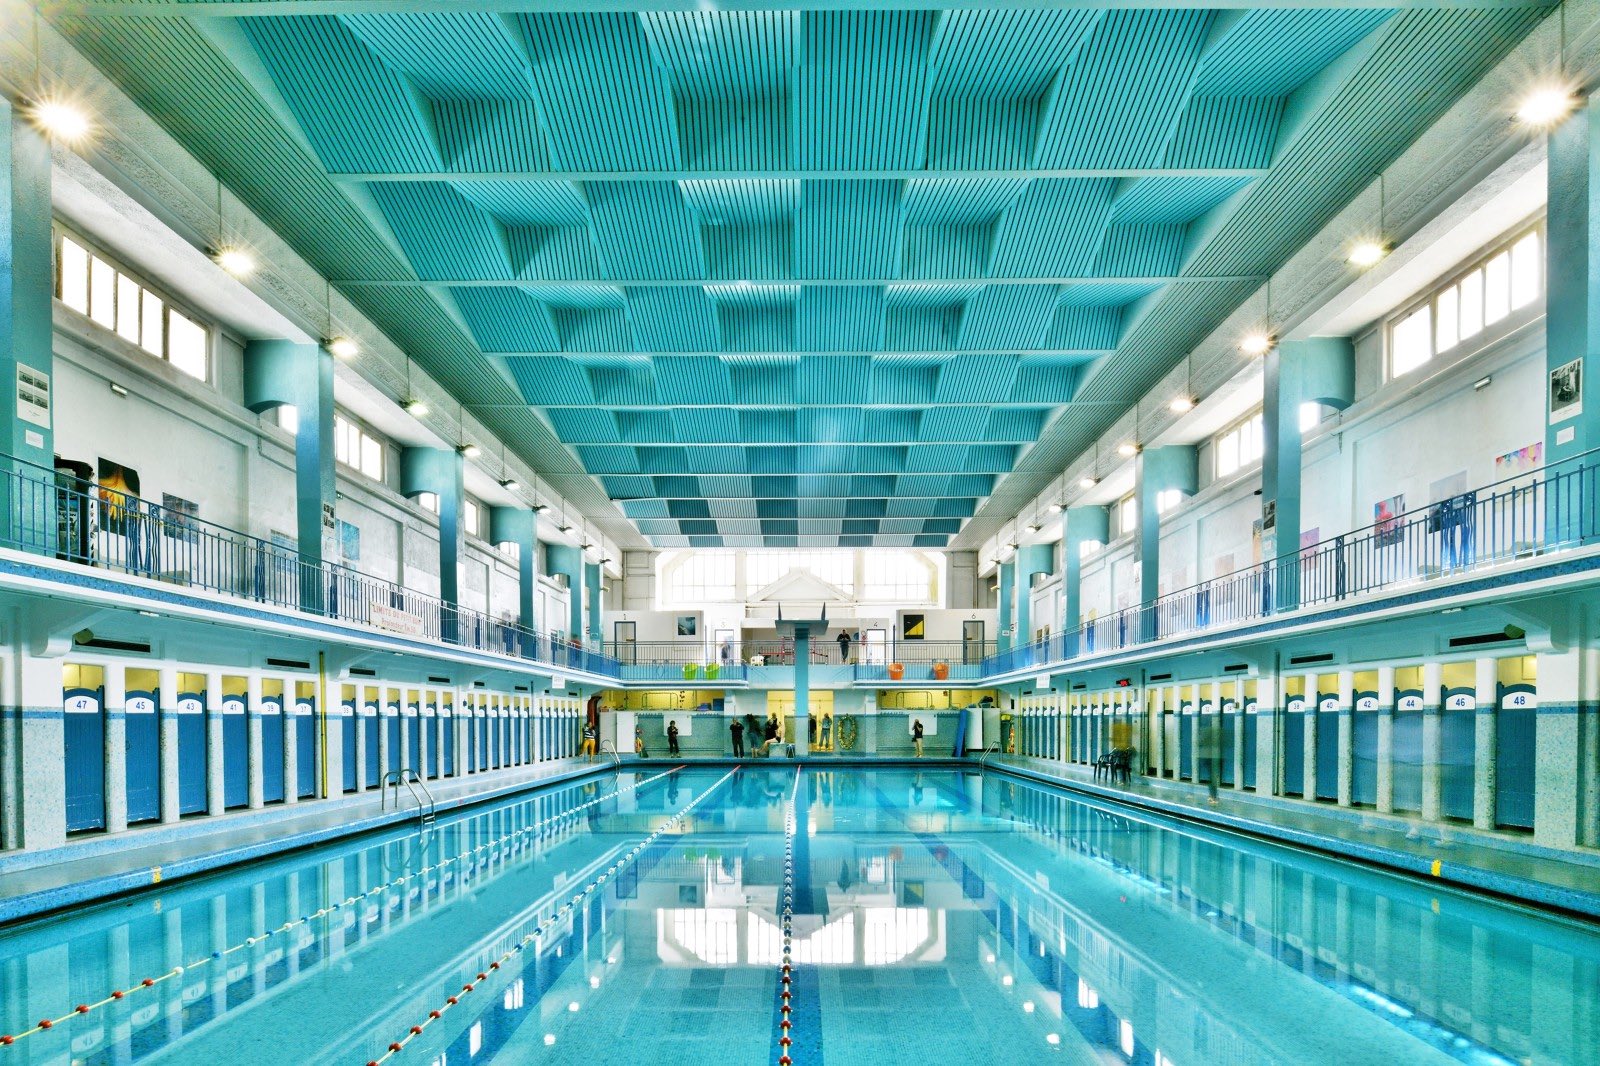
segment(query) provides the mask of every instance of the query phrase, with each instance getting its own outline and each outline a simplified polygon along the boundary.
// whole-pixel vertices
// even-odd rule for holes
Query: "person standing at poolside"
[[[919,758],[923,756],[923,747],[924,727],[920,719],[915,719],[912,728],[912,734],[915,752],[915,756]]]
[[[735,718],[730,724],[730,730],[734,757],[739,758],[744,757],[744,735],[745,727],[739,719]]]

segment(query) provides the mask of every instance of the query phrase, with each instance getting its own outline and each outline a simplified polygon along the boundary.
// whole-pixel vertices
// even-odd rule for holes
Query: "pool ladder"
[[[600,755],[610,755],[615,761],[617,769],[620,771],[622,763],[620,755],[617,751],[613,742],[609,740],[601,742],[600,751]]]
[[[1000,749],[998,741],[990,744],[984,749],[979,758],[979,763],[980,767],[985,766],[987,760],[990,755],[998,753]]]
[[[391,787],[394,795],[394,809],[399,812],[400,806],[399,787],[404,784],[417,804],[419,817],[419,825],[424,828],[431,827],[436,820],[436,804],[431,792],[415,770],[409,768],[388,772],[380,781],[381,810],[388,811]]]

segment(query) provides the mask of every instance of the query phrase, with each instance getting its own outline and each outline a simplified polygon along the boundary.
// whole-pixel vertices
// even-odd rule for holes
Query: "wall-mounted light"
[[[116,382],[109,382],[110,391],[119,396],[126,397],[129,393],[126,387]]]
[[[1492,375],[1487,375],[1474,382],[1473,387],[1475,391],[1479,391],[1490,386],[1493,380]]]

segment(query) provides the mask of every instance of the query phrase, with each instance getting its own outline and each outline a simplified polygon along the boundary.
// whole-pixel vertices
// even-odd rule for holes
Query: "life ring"
[[[858,739],[858,726],[857,719],[853,716],[841,716],[837,723],[837,740],[839,750],[854,750]]]

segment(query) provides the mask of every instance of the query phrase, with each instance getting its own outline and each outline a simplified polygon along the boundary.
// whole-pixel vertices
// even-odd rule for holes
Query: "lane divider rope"
[[[800,768],[796,767],[795,780],[786,806],[784,875],[780,914],[782,935],[782,952],[780,970],[780,1016],[777,1063],[781,1066],[791,1066],[792,1030],[792,924],[795,878],[794,845],[797,828],[796,813],[796,798],[800,777]]]
[[[185,965],[178,965],[159,975],[145,978],[127,989],[114,990],[98,1001],[80,1004],[59,1017],[42,1019],[31,1028],[14,1034],[0,1035],[0,1047],[8,1047],[27,1037],[50,1030],[63,1023],[121,1000],[131,994],[150,988],[195,969],[218,962],[232,954],[254,946],[275,936],[352,906],[372,896],[392,891],[412,880],[471,858],[479,853],[526,835],[544,831],[592,807],[641,788],[683,770],[685,766],[679,766],[589,800],[575,807],[513,831],[391,881],[370,887],[362,892],[254,936]]]
[[[528,945],[542,940],[545,934],[628,865],[635,861],[644,850],[683,821],[693,810],[743,768],[735,767],[699,795],[548,915],[530,932],[522,936],[504,953],[463,985],[460,992],[449,996],[438,1008],[431,1010],[423,1020],[411,1026],[401,1038],[391,1043],[380,1057],[368,1061],[366,1066],[380,1066],[396,1055],[453,1007],[459,1006],[460,997],[473,991]]]

